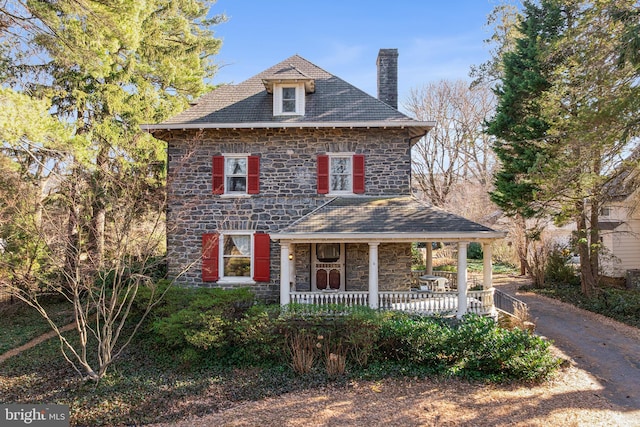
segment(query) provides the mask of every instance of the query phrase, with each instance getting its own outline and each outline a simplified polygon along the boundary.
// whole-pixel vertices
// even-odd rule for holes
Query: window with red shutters
[[[215,233],[202,234],[202,278],[203,282],[214,282],[219,280],[219,265],[218,261],[219,253],[219,234]]]
[[[329,156],[325,155],[317,155],[317,192],[320,194],[325,194],[329,193]]]
[[[335,153],[330,153],[329,155],[317,155],[317,190],[318,194],[365,194],[365,156],[361,154]]]
[[[270,282],[270,238],[268,234],[260,233],[256,233],[254,236],[254,250],[253,267],[254,275],[253,279],[257,282]]]
[[[260,182],[260,156],[254,156],[228,155],[226,156],[213,156],[212,165],[212,190],[213,194],[259,194]]]

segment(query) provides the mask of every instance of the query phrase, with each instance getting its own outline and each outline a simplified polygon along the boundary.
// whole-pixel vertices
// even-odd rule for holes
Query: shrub
[[[483,258],[483,251],[482,246],[480,243],[476,242],[472,242],[468,245],[467,254],[467,258],[471,259],[475,259],[478,260]]]
[[[569,263],[571,259],[571,252],[565,247],[557,245],[550,251],[546,261],[545,276],[545,281],[554,285],[579,285],[580,279],[576,274],[574,267]]]
[[[175,288],[165,296],[165,303],[159,312],[174,311],[169,314],[154,321],[152,325],[152,329],[163,343],[173,348],[182,348],[190,346],[200,349],[221,348],[228,342],[227,335],[233,322],[239,320],[253,304],[254,296],[248,289],[240,289],[230,290],[203,288]]]

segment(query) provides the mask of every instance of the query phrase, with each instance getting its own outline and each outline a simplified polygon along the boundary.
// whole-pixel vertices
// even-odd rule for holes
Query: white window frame
[[[600,209],[600,216],[604,218],[609,218],[611,217],[612,209],[610,206],[602,206]]]
[[[286,84],[280,84],[274,85],[273,96],[274,103],[273,106],[273,112],[274,116],[297,116],[304,115],[305,109],[305,92],[304,83],[292,83]],[[295,88],[295,108],[293,112],[287,112],[283,111],[283,88]]]
[[[248,195],[249,167],[249,154],[222,154],[224,158],[224,194],[234,196],[241,196]],[[229,185],[227,180],[229,176],[227,173],[227,159],[245,159],[246,164],[245,185],[245,191],[230,191],[231,186]]]
[[[355,153],[351,152],[338,152],[336,153],[327,153],[329,160],[328,178],[329,182],[328,183],[329,195],[335,195],[354,194],[353,189],[354,178],[353,175],[353,157]],[[348,158],[350,165],[350,170],[348,174],[350,178],[349,181],[349,188],[346,190],[332,190],[332,179],[333,175],[332,170],[332,164],[334,160],[339,158]]]
[[[255,253],[254,242],[254,231],[246,230],[236,230],[232,231],[228,231],[220,232],[219,237],[219,252],[218,263],[220,275],[218,283],[222,284],[226,283],[241,284],[253,284],[257,283],[253,280],[254,274],[254,257]],[[225,256],[224,252],[225,238],[232,236],[248,236],[250,243],[250,269],[249,276],[225,276]]]

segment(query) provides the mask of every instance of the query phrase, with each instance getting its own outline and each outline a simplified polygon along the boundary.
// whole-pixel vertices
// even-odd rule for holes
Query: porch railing
[[[395,310],[412,312],[417,314],[451,316],[456,315],[458,310],[458,295],[457,291],[441,292],[391,291],[381,291],[378,295],[378,307],[382,310]],[[351,307],[369,305],[369,292],[291,292],[289,302],[300,305],[317,305],[321,306],[334,305],[340,305]],[[467,312],[482,315],[492,315],[494,310],[493,301],[493,295],[494,289],[467,292]]]
[[[290,294],[290,302],[297,304],[333,305],[336,304],[344,305],[349,307],[358,306],[369,306],[369,299],[368,292],[361,292],[355,291],[343,292],[327,291],[325,292],[295,292]]]

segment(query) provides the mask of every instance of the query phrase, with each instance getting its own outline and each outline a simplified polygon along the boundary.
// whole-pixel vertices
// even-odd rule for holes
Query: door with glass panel
[[[329,290],[345,290],[344,268],[345,262],[344,247],[344,243],[318,243],[312,245],[312,290],[316,291]]]

